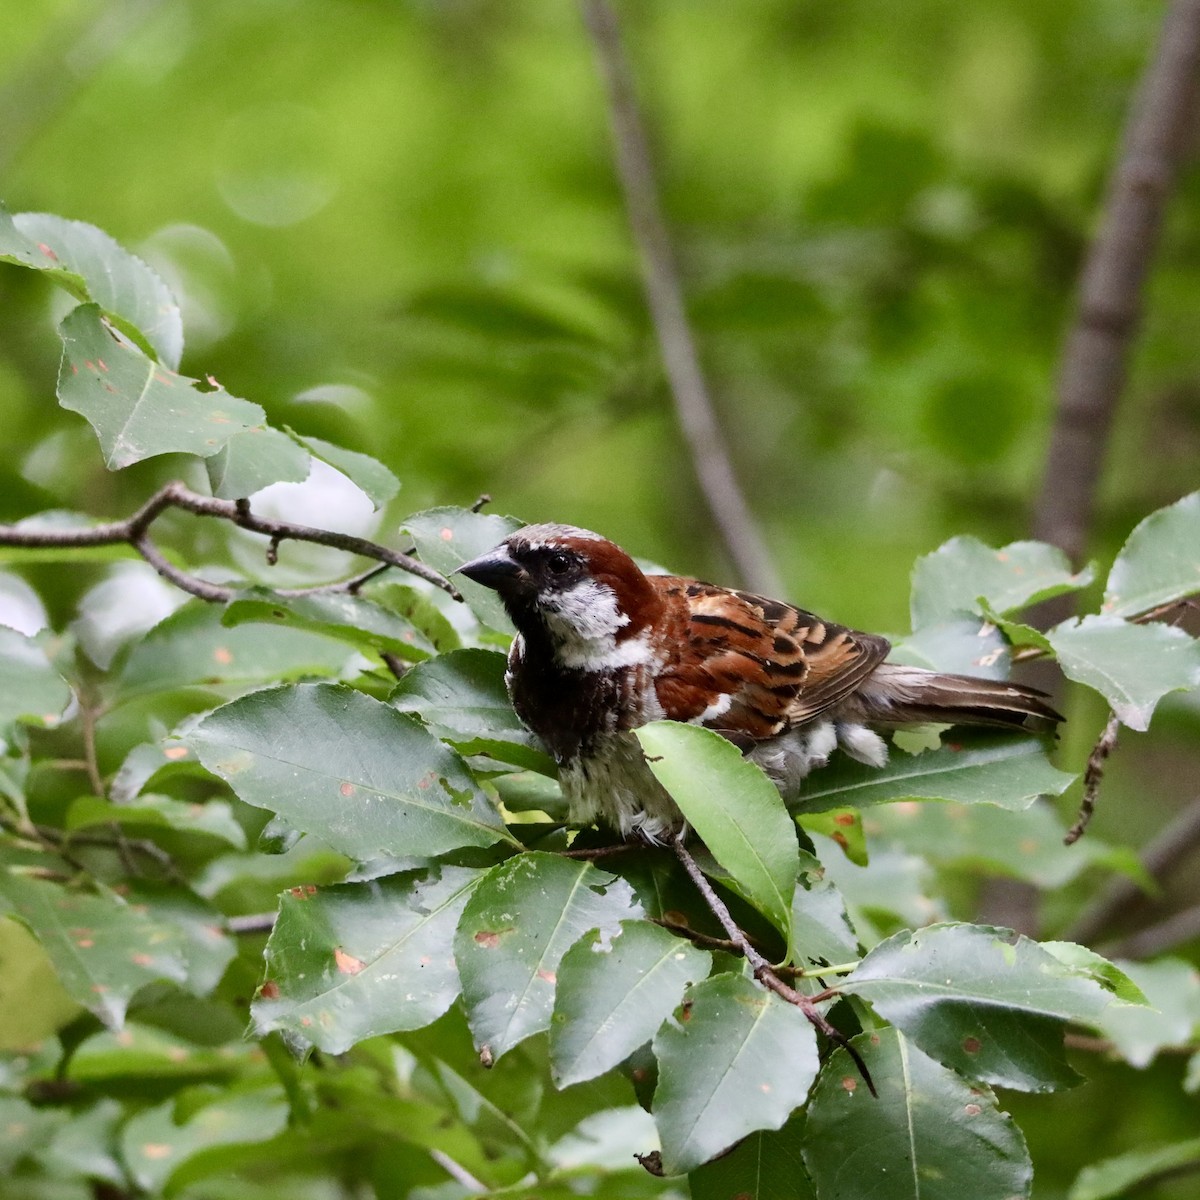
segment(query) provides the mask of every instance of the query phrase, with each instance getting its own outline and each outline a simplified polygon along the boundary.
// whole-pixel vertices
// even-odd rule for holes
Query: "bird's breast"
[[[594,753],[600,741],[662,716],[647,667],[640,664],[597,670],[565,668],[546,655],[532,654],[519,638],[513,645],[506,680],[511,700],[521,721],[540,737],[559,764]]]

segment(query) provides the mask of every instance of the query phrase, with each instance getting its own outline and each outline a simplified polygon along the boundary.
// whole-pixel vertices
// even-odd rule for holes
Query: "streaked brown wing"
[[[737,596],[762,612],[764,621],[773,624],[776,629],[785,630],[798,641],[808,669],[798,694],[787,710],[788,724],[801,724],[834,707],[856,690],[870,673],[885,659],[890,649],[890,642],[882,636],[863,633],[823,621],[813,614],[778,601],[738,591]]]
[[[770,738],[815,716],[848,695],[888,652],[887,640],[859,634],[827,623],[796,607],[748,593],[736,592],[688,579],[650,577],[669,605],[672,659],[656,681],[657,696],[667,716],[677,720],[701,720],[708,727],[754,739]]]

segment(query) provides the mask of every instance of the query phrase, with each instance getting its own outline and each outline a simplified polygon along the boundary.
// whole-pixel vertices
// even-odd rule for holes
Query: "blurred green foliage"
[[[529,0],[43,0],[7,10],[0,48],[0,179],[12,211],[46,210],[94,223],[157,266],[184,301],[184,371],[264,406],[272,423],[377,456],[403,480],[378,535],[391,541],[401,514],[490,492],[503,512],[595,526],[645,556],[699,574],[728,579],[673,418],[611,164],[602,95],[575,6]],[[698,338],[735,458],[795,600],[862,628],[905,630],[910,563],[955,533],[998,544],[1026,535],[1053,407],[1054,373],[1072,288],[1132,89],[1153,42],[1163,5],[1145,0],[1011,0],[980,7],[941,1],[651,1],[622,9]],[[1183,175],[1150,289],[1148,315],[1110,451],[1093,549],[1106,563],[1139,517],[1195,488],[1200,422],[1195,330],[1200,252],[1200,174]],[[123,516],[182,467],[168,457],[106,473],[85,424],[52,400],[65,298],[31,272],[0,269],[0,521],[55,507]],[[1069,1098],[1012,1098],[1038,1163],[1038,1196],[1061,1196],[1079,1164],[1075,1144],[1100,1137],[1115,1153],[1194,1134],[1196,1104],[1180,1098],[1181,1063],[1162,1059],[1139,1076],[1122,1067]],[[1099,826],[1110,840],[1140,844],[1195,787],[1197,709],[1179,702],[1157,719],[1155,747],[1128,733],[1110,768]],[[109,567],[22,564],[61,629]],[[1098,702],[1073,707],[1069,750],[1089,744],[1104,719]],[[211,556],[215,543],[202,524],[179,518],[172,543]],[[1085,872],[1047,905],[1050,922],[1096,885]],[[380,1158],[372,1168],[385,1183],[409,1169]],[[960,882],[967,909],[980,885]],[[1153,1194],[1186,1198],[1186,1183]]]
[[[91,221],[147,256],[184,292],[188,374],[211,374],[285,423],[377,454],[403,477],[407,510],[493,493],[504,510],[598,527],[649,556],[713,575],[723,572],[670,412],[611,165],[602,96],[574,5],[511,0],[408,3],[283,0],[84,4],[22,5],[0,50],[5,198],[13,210],[42,209]],[[1155,33],[1159,4],[1013,1],[970,12],[950,2],[723,3],[630,5],[626,30],[659,153],[664,200],[676,230],[694,319],[733,447],[793,593],[862,626],[902,628],[903,577],[915,554],[966,528],[995,543],[1025,531],[1051,411],[1053,369],[1078,258],[1131,88]],[[1200,244],[1187,200],[1177,206],[1105,498],[1103,537],[1188,489],[1200,425],[1200,400],[1190,375],[1195,327],[1185,297]],[[7,434],[4,516],[87,496],[115,513],[146,489],[145,471],[110,480],[56,469],[47,438],[76,426],[44,403],[57,347],[30,319],[14,321],[0,353],[0,406]],[[45,312],[47,288],[7,272],[0,301],[13,318]]]

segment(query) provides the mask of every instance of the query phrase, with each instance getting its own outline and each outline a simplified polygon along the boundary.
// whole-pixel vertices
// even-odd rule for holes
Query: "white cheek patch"
[[[644,634],[618,642],[616,634],[629,623],[628,615],[620,612],[615,593],[607,586],[592,580],[584,580],[569,589],[544,599],[541,604],[541,613],[555,646],[555,659],[568,668],[598,671],[650,663],[652,658],[648,635]]]
[[[612,636],[629,622],[629,617],[619,611],[615,594],[612,589],[588,578],[576,584],[569,589],[544,598],[541,609],[552,632],[584,640],[593,640]]]

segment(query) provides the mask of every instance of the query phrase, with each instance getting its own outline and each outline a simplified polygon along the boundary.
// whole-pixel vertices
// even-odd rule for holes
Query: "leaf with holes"
[[[643,921],[622,923],[620,935],[610,940],[595,931],[584,936],[566,953],[560,966],[550,1043],[552,1073],[556,1086],[562,1088],[604,1073],[651,1040],[661,1023],[675,1010],[687,985],[705,979],[711,967],[711,955],[655,925]]]
[[[252,693],[219,708],[202,720],[186,738],[206,768],[228,782],[243,802],[278,813],[294,829],[317,835],[333,848],[355,859],[368,860],[384,855],[436,855],[461,847],[490,845],[510,836],[459,757],[430,734],[417,720],[346,686],[324,684],[275,687]]]
[[[922,1053],[897,1029],[885,1029],[856,1036],[851,1043],[862,1057],[878,1090],[878,1099],[871,1097],[847,1051],[838,1047],[823,1067],[809,1106],[803,1157],[822,1200],[851,1200],[868,1195],[874,1200],[961,1200],[965,1193],[973,1200],[1021,1200],[1030,1194],[1033,1170],[1023,1137],[1009,1115],[998,1110],[994,1096],[985,1085],[974,1085]]]
[[[114,1029],[122,1027],[130,998],[146,984],[165,979],[181,983],[188,977],[179,930],[169,921],[158,921],[109,894],[92,894],[70,891],[60,886],[11,871],[0,873],[0,895],[41,942],[68,994]]]
[[[997,550],[971,537],[962,536],[951,539],[932,553],[918,559],[913,571],[911,610],[914,631],[965,612],[977,611],[977,601],[982,596],[998,613],[1006,614],[1042,600],[1086,586],[1093,579],[1090,567],[1075,574],[1062,551],[1044,543],[1030,541],[1016,542]]]
[[[799,964],[808,969],[820,965],[834,966],[856,960],[860,953],[857,937],[847,915],[845,901],[819,861],[811,854],[801,850],[799,883],[793,899],[793,932]],[[813,980],[813,991],[820,990],[823,985]],[[798,987],[810,981],[799,980]]]
[[[178,374],[153,360],[106,325],[98,305],[77,306],[58,327],[64,346],[57,391],[60,406],[84,416],[96,431],[108,468],[115,470],[157,455],[177,452],[194,454],[204,459],[217,453],[234,435],[266,423],[262,407],[233,396],[220,387],[200,391],[197,380]]]
[[[805,1102],[819,1066],[815,1030],[800,1009],[740,975],[718,975],[690,988],[675,1019],[663,1025],[653,1043],[659,1066],[659,1081],[654,1095],[653,1112],[662,1143],[663,1168],[667,1175],[691,1171],[757,1130],[780,1128],[794,1109]]]
[[[875,946],[852,974],[841,981],[840,989],[868,1001],[880,1016],[897,1027],[928,1054],[968,1076],[994,1085],[1043,1092],[1079,1082],[1079,1076],[1067,1065],[1061,1039],[1066,1021],[1095,1027],[1110,1006],[1123,1003],[1090,972],[1075,969],[1025,937],[992,927],[945,923],[898,934]]]
[[[495,1060],[525,1039],[550,1027],[559,965],[569,947],[592,928],[607,936],[616,935],[620,921],[642,915],[627,883],[585,862],[534,851],[516,856],[492,869],[476,889],[459,923],[454,944],[471,1030],[477,1045]]]
[[[1112,616],[1129,617],[1200,592],[1200,491],[1148,516],[1133,531],[1118,555],[1108,579],[1101,611]]]
[[[451,947],[459,918],[483,871],[443,865],[423,872],[407,872],[376,881],[321,888],[298,887],[283,895],[277,920],[266,949],[266,978],[251,1008],[259,1034],[282,1029],[300,1044],[310,1043],[331,1054],[341,1054],[363,1038],[424,1027],[447,1010],[459,993],[459,981]]]
[[[183,351],[183,331],[179,306],[167,285],[154,270],[95,226],[45,213],[8,214],[0,205],[0,259],[42,271],[81,301],[95,301],[118,329],[168,366],[176,369]]]
[[[946,800],[964,803],[988,803],[1015,810],[1027,808],[1041,795],[1060,795],[1076,778],[1051,766],[1043,743],[1037,738],[957,730],[937,749],[911,755],[893,748],[889,761],[883,768],[870,767],[837,754],[830,765],[811,775],[803,784],[797,808],[800,813],[914,800]]]
[[[795,827],[777,790],[758,767],[746,760],[733,744],[715,732],[695,726],[663,721],[645,725],[635,731],[652,772],[678,805],[684,816],[750,903],[771,920],[784,936],[790,938],[792,900],[798,871],[798,844]]]
[[[1134,730],[1146,730],[1159,700],[1171,691],[1192,689],[1200,684],[1200,642],[1178,628],[1161,624],[1135,625],[1113,615],[1089,615],[1060,624],[1046,634],[1065,675],[1100,692],[1123,723]]]

